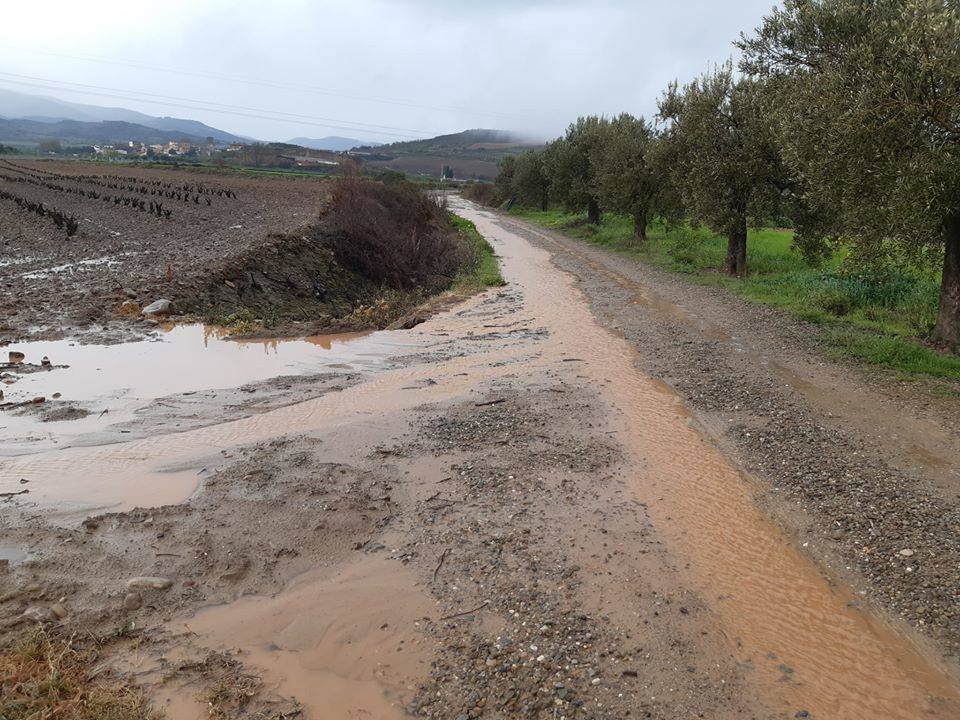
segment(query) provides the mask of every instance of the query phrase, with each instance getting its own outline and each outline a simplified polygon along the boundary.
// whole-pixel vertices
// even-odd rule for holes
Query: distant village
[[[147,144],[132,140],[125,143],[101,144],[92,145],[95,155],[106,157],[152,157],[167,156],[210,157],[219,150],[211,138],[205,143],[194,143],[186,140],[172,141],[162,144]],[[228,149],[243,149],[243,144],[231,144]]]

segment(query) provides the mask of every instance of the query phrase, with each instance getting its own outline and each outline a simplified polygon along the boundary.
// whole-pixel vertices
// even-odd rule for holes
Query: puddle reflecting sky
[[[297,375],[365,368],[383,364],[387,358],[408,346],[409,336],[391,332],[350,333],[281,340],[227,340],[220,329],[194,324],[168,327],[155,339],[112,345],[81,345],[71,340],[46,341],[12,344],[3,349],[4,361],[7,351],[23,352],[27,363],[39,364],[45,355],[55,368],[16,376],[16,383],[1,385],[7,402],[20,402],[42,395],[49,400],[58,392],[62,401],[75,401],[95,415],[108,408],[110,413],[95,423],[89,418],[45,424],[32,416],[17,416],[8,412],[0,413],[0,442],[29,435],[71,434],[94,424],[101,427],[129,418],[134,411],[157,398],[180,393],[235,387],[283,375]]]

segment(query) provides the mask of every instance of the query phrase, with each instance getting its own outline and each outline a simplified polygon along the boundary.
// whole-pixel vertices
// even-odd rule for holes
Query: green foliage
[[[652,125],[642,118],[636,118],[628,114],[622,114],[598,128],[599,138],[592,148],[591,162],[595,187],[602,207],[606,210],[629,215],[634,219],[635,233],[640,239],[645,239],[647,226],[655,204],[662,182],[661,174],[654,165],[652,147],[656,138]]]
[[[960,358],[936,353],[914,341],[900,337],[832,327],[826,334],[825,338],[832,354],[839,357],[853,358],[866,363],[891,369],[910,375],[924,375],[943,378],[960,379]]]
[[[777,211],[786,179],[770,125],[766,119],[764,89],[761,83],[747,78],[736,79],[728,63],[682,87],[671,83],[659,104],[659,116],[667,125],[664,154],[668,162],[671,183],[676,187],[684,206],[693,217],[730,240],[727,262],[728,272],[739,275],[745,271],[746,233],[748,222],[757,225],[763,224]]]
[[[514,194],[513,182],[516,170],[516,156],[512,155],[508,155],[501,160],[498,164],[498,175],[494,182],[497,192],[498,202],[505,202],[513,198]]]
[[[478,291],[488,287],[504,286],[506,283],[501,274],[499,265],[494,250],[487,240],[478,232],[473,222],[451,213],[450,218],[451,222],[466,240],[473,251],[473,260],[467,266],[462,268],[454,282],[453,291],[468,292]]]
[[[580,118],[568,127],[565,135],[549,144],[544,151],[544,163],[550,182],[550,196],[568,211],[588,210],[588,216],[591,222],[599,222],[600,211],[595,182],[595,170],[590,158],[597,152],[603,130],[609,122],[595,115]]]
[[[673,272],[686,273],[693,281],[723,287],[752,301],[775,306],[808,321],[828,326],[823,336],[831,353],[906,373],[960,379],[960,360],[940,354],[917,342],[929,332],[937,313],[938,280],[935,273],[892,266],[864,269],[838,251],[823,259],[819,267],[812,267],[795,248],[793,231],[767,228],[750,230],[751,274],[739,281],[715,272],[726,251],[726,239],[705,228],[685,224],[668,226],[661,221],[652,222],[646,245],[639,245],[634,241],[632,220],[627,216],[607,213],[599,227],[588,224],[583,213],[566,213],[556,209],[544,212],[515,208],[513,214]]]
[[[807,201],[830,217],[833,233],[853,244],[862,256],[883,256],[895,251],[918,264],[927,261],[928,248],[948,248],[943,276],[943,296],[937,335],[948,344],[960,347],[960,50],[960,4],[935,0],[785,0],[783,8],[774,10],[751,37],[742,36],[743,70],[767,80],[777,97],[770,110],[785,160],[795,173],[806,178]]]
[[[516,157],[512,185],[512,196],[522,205],[546,209],[549,201],[551,183],[545,165],[543,152],[529,151]]]

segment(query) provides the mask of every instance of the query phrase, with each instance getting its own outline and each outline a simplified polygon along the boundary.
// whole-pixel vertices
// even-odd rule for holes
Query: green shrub
[[[833,315],[839,317],[847,315],[851,312],[852,306],[849,296],[837,288],[825,287],[816,290],[813,294],[812,300],[816,306]]]

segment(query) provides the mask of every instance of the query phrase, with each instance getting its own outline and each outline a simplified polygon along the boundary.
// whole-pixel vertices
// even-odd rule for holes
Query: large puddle
[[[214,389],[235,388],[280,376],[369,369],[383,365],[389,357],[409,347],[409,340],[391,332],[348,333],[279,340],[232,340],[219,328],[194,324],[165,327],[156,337],[140,341],[110,345],[80,344],[71,340],[46,341],[12,344],[2,349],[5,354],[22,353],[24,364],[3,371],[3,388],[6,403],[19,403],[42,397],[46,402],[0,413],[0,455],[13,455],[41,450],[56,445],[68,445],[107,426],[133,419],[137,412],[159,398]],[[51,410],[66,403],[80,411],[61,419]],[[43,369],[43,359],[49,360],[49,368]]]

